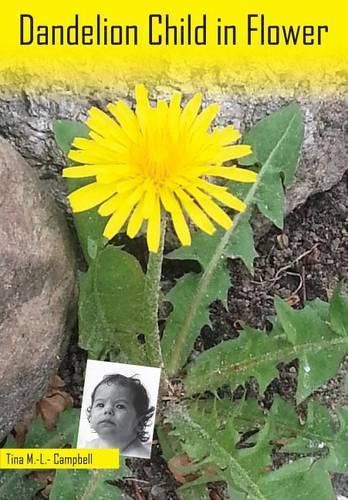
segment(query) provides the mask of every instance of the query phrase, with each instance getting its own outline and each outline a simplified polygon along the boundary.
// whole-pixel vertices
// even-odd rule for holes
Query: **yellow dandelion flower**
[[[94,177],[95,181],[69,194],[69,200],[73,211],[78,212],[100,205],[98,211],[101,216],[110,216],[103,233],[106,238],[111,240],[124,226],[129,237],[134,238],[139,232],[145,220],[147,222],[147,241],[150,252],[157,252],[159,247],[161,212],[169,212],[180,243],[190,246],[191,238],[186,216],[190,218],[197,227],[209,234],[214,233],[216,223],[227,230],[233,222],[216,201],[237,211],[245,211],[245,204],[224,187],[211,184],[203,177],[210,176],[248,183],[256,181],[255,172],[233,166],[223,166],[224,162],[249,155],[252,149],[247,145],[230,145],[240,139],[240,133],[231,126],[209,132],[210,126],[219,110],[218,104],[211,104],[200,113],[202,96],[198,92],[181,110],[181,93],[174,93],[169,103],[159,99],[156,108],[150,105],[146,88],[139,84],[136,88],[136,107],[134,113],[122,100],[107,106],[108,114],[94,107],[89,110],[89,117],[86,123],[90,130],[89,138],[76,138],[67,157],[82,165],[65,168],[62,175],[72,178]]]

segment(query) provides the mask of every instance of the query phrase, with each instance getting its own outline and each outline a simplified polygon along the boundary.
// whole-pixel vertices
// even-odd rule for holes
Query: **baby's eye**
[[[98,403],[97,402],[96,407],[103,408],[104,406],[104,404],[102,403]]]
[[[126,406],[123,404],[119,403],[115,405],[116,410],[117,409],[121,409],[120,410],[126,409]]]

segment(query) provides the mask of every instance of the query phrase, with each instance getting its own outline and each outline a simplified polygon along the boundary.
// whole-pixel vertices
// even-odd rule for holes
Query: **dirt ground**
[[[309,199],[307,203],[288,216],[283,232],[273,229],[264,234],[257,247],[258,255],[255,262],[255,273],[252,277],[239,261],[230,262],[229,268],[232,286],[229,292],[228,311],[218,302],[211,307],[211,317],[213,328],[205,327],[196,345],[198,351],[209,348],[223,340],[235,337],[239,329],[245,324],[256,327],[267,327],[273,311],[273,296],[278,295],[287,300],[296,307],[302,307],[305,301],[318,297],[326,300],[339,280],[347,280],[348,272],[348,174],[341,182],[328,192],[316,195]],[[129,461],[129,465],[137,475],[139,481],[128,482],[123,485],[130,497],[136,500],[148,499],[159,500],[175,499],[176,484],[168,471],[162,458],[158,444],[154,444],[152,461],[140,460]],[[60,374],[67,384],[67,390],[73,395],[75,406],[80,407],[86,357],[85,353],[78,348],[75,336],[71,341],[66,357],[61,367]],[[348,378],[348,359],[342,363],[339,375],[330,381],[314,395],[332,409],[339,406],[348,406],[348,394],[346,390]],[[296,388],[296,365],[279,366],[279,378],[273,382],[267,390],[265,397],[265,404],[271,400],[272,394],[277,393],[289,400],[293,400]],[[348,477],[335,475],[334,482],[337,493],[348,495]],[[211,498],[223,500],[223,488],[216,487],[211,494]],[[252,382],[247,390],[252,393],[253,387]],[[239,387],[239,395],[244,390]]]

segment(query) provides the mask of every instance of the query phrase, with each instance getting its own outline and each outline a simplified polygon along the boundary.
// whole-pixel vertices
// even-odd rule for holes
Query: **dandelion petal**
[[[194,95],[194,96],[187,104],[184,109],[181,115],[181,124],[182,128],[188,130],[191,126],[196,118],[200,107],[201,106],[202,96],[200,93],[198,93]]]
[[[256,173],[250,170],[245,169],[236,167],[220,167],[211,167],[206,170],[206,175],[211,175],[217,177],[221,177],[230,180],[247,183],[252,183],[256,181],[257,175]]]
[[[236,142],[241,136],[240,132],[236,130],[233,126],[227,126],[226,128],[220,129],[216,129],[212,132],[211,137],[217,145],[222,146]]]
[[[95,176],[98,171],[98,168],[94,165],[89,166],[85,165],[86,166],[82,166],[70,167],[64,168],[62,173],[65,178],[83,178],[93,176]]]
[[[128,204],[123,207],[112,215],[108,221],[104,230],[103,235],[106,238],[110,240],[118,233],[128,218],[133,208],[135,203],[131,204]]]
[[[147,239],[148,247],[150,252],[157,252],[159,247],[161,234],[160,235],[161,229],[161,217],[160,204],[158,194],[155,198],[151,212],[150,216],[149,214],[147,233]]]
[[[117,194],[113,196],[105,202],[99,207],[98,212],[101,216],[108,216],[115,212],[125,201],[127,198],[127,194],[123,193],[121,194]]]
[[[67,196],[69,200],[73,211],[78,212],[84,211],[94,207],[98,205],[109,198],[115,191],[115,184],[108,185],[95,183],[93,183],[76,190]]]
[[[238,159],[250,155],[252,151],[250,146],[248,145],[235,145],[231,146],[228,146],[224,147],[217,157],[219,162],[224,162],[230,160]]]
[[[180,188],[176,189],[176,193],[186,211],[195,224],[208,234],[212,234],[215,232],[215,228],[211,221],[200,207]]]
[[[198,189],[194,187],[188,187],[187,190],[197,201],[207,214],[217,223],[225,229],[229,229],[232,225],[232,221],[228,215],[215,203],[211,199],[209,196],[202,192]]]
[[[246,209],[246,204],[241,200],[235,196],[228,192],[226,187],[218,186],[212,184],[200,178],[196,185],[225,205],[237,211],[242,212]]]
[[[192,132],[193,134],[205,132],[211,124],[214,119],[218,113],[220,108],[221,107],[217,104],[211,104],[200,113],[192,127]]]
[[[163,205],[166,211],[168,211],[171,215],[175,231],[182,245],[186,245],[187,246],[191,244],[191,237],[189,228],[184,216],[182,209],[179,203],[172,192],[168,190],[162,189],[160,194]]]
[[[107,108],[116,118],[124,131],[133,142],[137,142],[139,139],[139,127],[137,119],[133,111],[123,101],[119,101],[115,104],[108,104]]]
[[[133,238],[137,235],[141,228],[142,224],[144,220],[143,213],[143,200],[141,200],[136,206],[129,220],[129,222],[127,228],[127,235],[131,238]]]

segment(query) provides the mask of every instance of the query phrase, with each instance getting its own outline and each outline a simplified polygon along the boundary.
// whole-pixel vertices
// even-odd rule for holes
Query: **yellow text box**
[[[346,34],[346,21],[347,7],[342,0],[333,0],[329,3],[325,0],[292,0],[290,8],[284,8],[284,4],[278,0],[237,0],[233,2],[204,0],[165,2],[158,0],[123,2],[101,0],[97,3],[89,0],[62,1],[48,4],[42,0],[34,0],[24,3],[18,0],[14,0],[3,4],[0,22],[0,69],[10,76],[15,68],[32,73],[40,73],[45,80],[57,74],[68,81],[80,79],[102,81],[106,76],[114,80],[119,79],[120,71],[139,71],[144,78],[173,64],[186,64],[191,67],[201,66],[213,69],[218,67],[224,71],[232,70],[237,74],[249,76],[250,72],[269,78],[273,73],[281,75],[284,80],[296,79],[305,75],[321,81],[324,75],[334,75],[348,69],[348,38]]]
[[[119,449],[34,449],[30,448],[24,449],[0,449],[0,469],[119,469]]]

